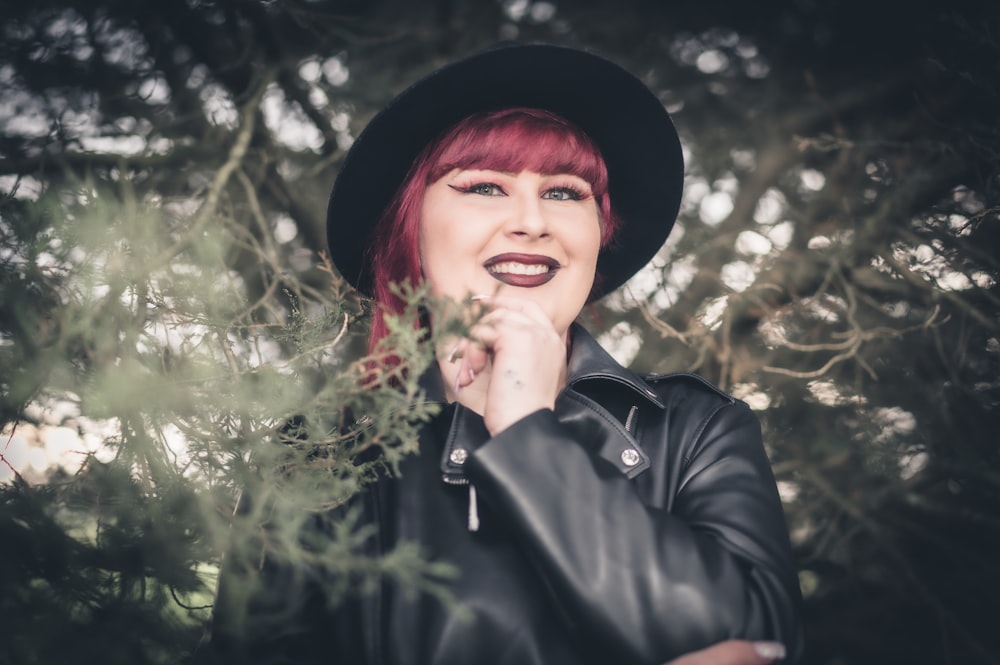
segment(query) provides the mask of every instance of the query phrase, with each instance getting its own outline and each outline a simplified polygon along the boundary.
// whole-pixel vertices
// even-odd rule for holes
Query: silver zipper
[[[625,428],[628,433],[633,434],[633,429],[638,410],[638,405],[633,405],[630,410],[627,416],[625,424]]]
[[[451,476],[443,474],[442,479],[446,484],[458,486],[468,485],[469,489],[469,497],[467,527],[470,532],[478,531],[480,524],[478,509],[478,504],[476,488],[467,478]]]
[[[476,488],[473,484],[469,483],[469,499],[468,522],[467,526],[470,532],[474,532],[478,531],[480,524],[478,510],[478,505]]]

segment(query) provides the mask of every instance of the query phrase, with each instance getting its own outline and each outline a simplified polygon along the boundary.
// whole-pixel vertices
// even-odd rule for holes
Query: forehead
[[[513,173],[525,171],[548,174],[570,174],[578,176],[596,186],[603,185],[606,178],[603,160],[593,143],[581,132],[566,126],[511,122],[468,127],[446,138],[441,146],[432,175],[433,181],[454,169],[484,169]]]

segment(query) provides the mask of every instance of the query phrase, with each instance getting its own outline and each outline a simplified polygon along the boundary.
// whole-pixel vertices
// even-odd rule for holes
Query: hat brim
[[[421,149],[447,129],[472,113],[514,107],[531,107],[549,110],[576,124],[596,142],[608,167],[610,198],[621,223],[613,243],[600,251],[595,296],[602,296],[622,285],[653,257],[666,240],[678,212],[683,184],[683,157],[677,132],[661,102],[639,79],[615,63],[594,54],[572,48],[542,44],[516,44],[491,48],[437,70],[402,92],[368,124],[351,148],[333,187],[327,211],[327,234],[331,258],[341,275],[363,293],[372,294],[371,273],[367,270],[368,250],[374,228]]]

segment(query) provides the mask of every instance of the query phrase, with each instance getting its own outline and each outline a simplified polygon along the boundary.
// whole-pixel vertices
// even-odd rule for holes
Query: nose
[[[548,221],[542,206],[542,200],[532,192],[521,192],[516,196],[517,204],[507,224],[507,232],[512,235],[524,238],[543,238],[549,235]]]

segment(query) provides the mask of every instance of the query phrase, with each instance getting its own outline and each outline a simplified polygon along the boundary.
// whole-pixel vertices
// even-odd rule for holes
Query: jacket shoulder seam
[[[697,374],[689,372],[675,372],[669,373],[648,375],[644,377],[647,382],[654,385],[669,383],[680,383],[685,382],[694,383],[708,390],[731,404],[735,404],[740,401],[728,393],[724,391],[703,377]]]
[[[738,402],[734,399],[730,404],[718,404],[712,408],[703,416],[698,424],[694,437],[692,438],[693,444],[683,455],[683,462],[686,468],[692,461],[695,456],[694,452],[701,448],[702,440],[705,432],[715,418],[728,407],[733,406]]]

